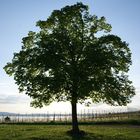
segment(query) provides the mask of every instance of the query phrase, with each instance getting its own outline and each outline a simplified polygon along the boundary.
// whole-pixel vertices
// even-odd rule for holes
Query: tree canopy
[[[97,16],[88,14],[88,6],[82,4],[82,3],[78,3],[72,6],[67,6],[59,10],[54,10],[49,18],[45,21],[38,21],[37,25],[40,29],[38,33],[30,31],[27,37],[24,37],[22,42],[23,44],[21,51],[17,53],[15,53],[11,63],[7,63],[5,67],[6,72],[10,75],[13,75],[20,92],[24,92],[33,99],[32,105],[41,107],[43,104],[47,105],[53,101],[72,101],[72,92],[76,92],[77,102],[82,102],[86,99],[91,98],[95,102],[105,102],[114,105],[124,105],[130,101],[130,97],[134,96],[134,89],[126,73],[128,71],[131,64],[131,53],[127,43],[121,40],[121,38],[115,35],[109,34],[111,30],[111,25],[107,23],[105,17],[98,18]]]
[[[40,28],[39,32],[30,31],[26,37],[24,37],[22,41],[23,45],[21,51],[14,54],[12,62],[8,63],[4,68],[8,75],[13,75],[20,92],[24,92],[33,99],[32,105],[36,107],[41,107],[55,101],[69,101],[73,104],[84,102],[87,99],[92,99],[93,103],[104,102],[113,105],[125,105],[130,102],[130,99],[135,93],[132,83],[128,78],[127,73],[131,64],[131,53],[127,43],[121,40],[121,38],[116,35],[110,34],[111,30],[111,25],[107,23],[105,17],[98,17],[94,15],[90,15],[88,11],[88,6],[81,3],[78,3],[74,5],[65,7],[60,10],[54,10],[48,19],[44,21],[38,21],[36,25]]]

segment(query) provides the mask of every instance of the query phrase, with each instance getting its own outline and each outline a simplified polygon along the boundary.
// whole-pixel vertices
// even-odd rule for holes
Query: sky
[[[63,112],[70,111],[71,109],[70,103],[52,103],[50,106],[44,107],[41,109],[37,108],[37,109],[30,107],[30,103],[31,99],[26,95],[18,92],[18,87],[17,87],[13,78],[8,76],[3,69],[7,62],[11,61],[14,52],[19,52],[21,48],[22,44],[22,38],[26,36],[29,31],[38,31],[38,29],[35,25],[38,20],[46,20],[50,15],[53,10],[60,9],[67,5],[72,5],[78,2],[82,2],[89,6],[89,10],[91,15],[97,15],[98,17],[105,16],[108,23],[112,24],[112,31],[111,33],[119,36],[128,43],[132,53],[132,65],[129,72],[129,79],[133,81],[133,84],[136,89],[136,95],[132,99],[132,103],[128,104],[127,108],[135,108],[140,109],[140,71],[140,25],[140,0],[80,0],[82,1],[76,0],[0,0],[0,112],[5,112],[28,113],[43,113],[48,111],[53,112]],[[78,109],[109,109],[113,107],[103,104],[93,104],[89,107],[85,107],[78,104]]]

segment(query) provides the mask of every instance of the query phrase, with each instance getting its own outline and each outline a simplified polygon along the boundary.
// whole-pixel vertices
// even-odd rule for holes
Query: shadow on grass
[[[72,136],[72,140],[127,140],[127,138],[122,135],[108,136],[106,136],[99,134],[87,133],[87,134],[81,137],[82,136]]]
[[[72,140],[102,140],[103,137],[101,136],[87,135],[82,137],[76,136],[72,136]]]
[[[50,140],[46,138],[35,137],[32,137],[28,140]]]
[[[88,134],[82,137],[74,136],[72,136],[72,140],[128,140],[123,137],[118,136],[116,137],[109,137],[101,135]]]
[[[83,136],[78,136],[74,135],[69,137],[71,137],[70,140],[127,140],[127,138],[122,137],[124,136],[115,135],[117,136],[107,137],[102,135],[98,135],[89,133]],[[48,137],[50,138],[43,137],[45,138],[41,137],[43,138],[39,137],[31,137],[27,140],[61,140],[59,139],[65,140],[65,138],[61,137],[63,138],[57,138],[55,137],[56,138],[51,137],[53,138]]]
[[[67,133],[66,131],[67,135],[68,135],[73,138],[71,139],[74,140],[102,140],[103,139],[103,135],[95,135],[92,133],[87,133],[83,131],[80,132],[80,134],[71,134],[69,130]]]
[[[103,138],[103,136],[97,136],[91,135],[87,135],[82,137],[74,136],[73,135],[72,140],[102,140]]]
[[[70,140],[127,140],[127,138],[122,135],[107,136],[102,135],[100,134],[86,133],[84,134],[86,135],[73,135],[69,136],[71,135],[66,134],[70,137],[71,137]],[[63,137],[48,137],[50,138],[44,137],[31,137],[27,139],[29,140],[61,140],[59,139],[65,140],[65,136]]]

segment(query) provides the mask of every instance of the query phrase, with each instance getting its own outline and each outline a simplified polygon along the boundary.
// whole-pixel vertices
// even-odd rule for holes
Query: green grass
[[[66,134],[67,131],[71,129],[71,125],[25,125],[3,124],[1,124],[0,127],[0,140],[140,140],[140,126],[134,125],[80,125],[80,129],[85,131],[86,133],[87,134],[83,137],[72,137]]]

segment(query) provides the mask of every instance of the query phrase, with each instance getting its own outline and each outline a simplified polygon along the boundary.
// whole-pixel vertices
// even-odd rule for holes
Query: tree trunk
[[[77,116],[77,103],[75,98],[71,100],[73,101],[71,102],[72,106],[72,133],[76,133],[75,134],[79,133],[79,130]]]

